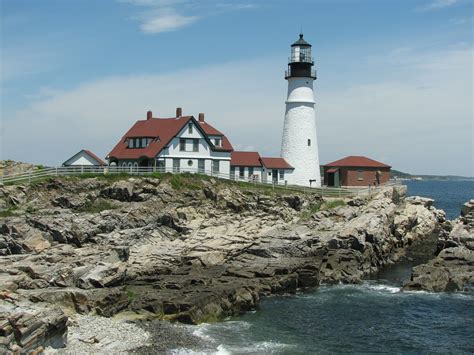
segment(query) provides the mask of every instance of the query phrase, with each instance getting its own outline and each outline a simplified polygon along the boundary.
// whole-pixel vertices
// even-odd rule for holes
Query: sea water
[[[290,296],[277,296],[263,300],[258,310],[219,323],[198,325],[192,328],[193,333],[209,341],[209,349],[196,351],[198,353],[235,354],[302,354],[325,353],[440,353],[474,353],[474,290],[458,293],[402,292],[401,285],[410,275],[411,263],[406,262],[380,273],[377,278],[357,285],[322,286],[312,291]],[[474,181],[409,181],[408,186],[408,195],[417,195],[434,198],[436,207],[446,210],[449,219],[458,217],[462,203],[474,197]],[[180,349],[178,353],[192,353],[192,349]]]
[[[434,206],[445,211],[448,219],[453,219],[458,217],[463,204],[470,199],[474,199],[474,180],[462,180],[458,181],[440,180],[423,180],[421,181],[412,180],[408,181],[404,181],[408,188],[407,192],[408,196],[419,196],[428,197],[435,200]]]

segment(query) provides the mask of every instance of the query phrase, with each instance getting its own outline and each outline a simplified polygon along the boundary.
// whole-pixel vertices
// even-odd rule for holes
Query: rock
[[[290,207],[298,211],[300,211],[303,205],[303,200],[297,195],[293,195],[295,196],[285,196],[284,198]]]
[[[142,201],[142,199],[136,191],[134,191],[135,186],[134,185],[130,178],[128,181],[120,181],[115,183],[111,186],[104,189],[100,192],[100,197],[108,198],[120,201],[128,202],[135,201]]]
[[[470,223],[466,223],[466,217],[472,213],[472,200],[464,205],[461,217],[446,228],[450,233],[446,236],[442,232],[437,244],[438,248],[438,255],[427,263],[413,268],[411,278],[404,286],[405,289],[425,290],[434,292],[453,291],[462,291],[468,285],[474,284],[474,228],[471,228]]]
[[[2,309],[0,316],[0,352],[20,351],[25,353],[37,351],[41,352],[41,349],[46,346],[52,346],[53,348],[64,347],[67,335],[67,317],[59,308],[46,303],[32,303],[25,299],[16,296],[12,298],[9,294],[0,292],[0,305]]]
[[[99,288],[115,286],[122,283],[126,276],[126,267],[121,264],[117,264],[101,263],[90,270],[87,270],[78,280],[78,287],[85,289],[94,288]]]
[[[416,196],[413,196],[405,198],[405,201],[413,205],[420,205],[426,207],[430,207],[433,205],[434,201],[433,199],[422,197]]]

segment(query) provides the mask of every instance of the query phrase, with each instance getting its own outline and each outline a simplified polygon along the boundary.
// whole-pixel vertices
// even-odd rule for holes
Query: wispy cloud
[[[117,0],[120,2],[130,4],[142,9],[132,18],[140,21],[140,29],[147,34],[154,34],[178,30],[208,16],[226,12],[244,10],[256,8],[257,4],[238,1],[231,1],[224,3],[211,0],[203,0],[199,1],[191,0]]]
[[[472,17],[457,18],[453,18],[449,20],[450,23],[454,25],[461,25],[470,24],[470,25],[474,24],[474,16],[470,16]]]
[[[144,33],[153,34],[177,30],[182,27],[186,26],[196,21],[200,17],[194,16],[185,16],[177,13],[172,9],[167,9],[165,10],[161,10],[152,15],[146,17],[142,21],[140,28]]]
[[[417,8],[418,11],[428,11],[440,9],[448,7],[453,5],[459,2],[459,0],[434,0],[429,3],[425,5],[423,5]]]

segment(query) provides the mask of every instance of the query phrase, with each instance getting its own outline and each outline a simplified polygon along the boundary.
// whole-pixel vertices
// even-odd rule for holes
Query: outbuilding
[[[390,179],[390,172],[391,166],[363,156],[348,156],[348,157],[332,162],[323,166],[324,170],[324,185],[332,187],[338,187],[342,186],[349,187],[357,187],[364,186],[364,187],[383,184],[387,183]]]
[[[107,164],[101,159],[97,155],[90,151],[83,148],[82,150],[75,154],[61,165],[66,166],[106,166]]]

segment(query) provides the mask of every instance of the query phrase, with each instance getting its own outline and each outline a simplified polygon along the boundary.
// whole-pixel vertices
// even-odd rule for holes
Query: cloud
[[[176,13],[172,10],[168,10],[170,11],[161,12],[154,15],[148,17],[141,22],[140,29],[145,33],[159,33],[164,32],[173,31],[190,24],[198,20],[198,16],[184,16]]]
[[[226,12],[251,9],[255,8],[256,4],[229,1],[225,3],[218,2],[211,0],[202,0],[198,2],[191,0],[118,0],[119,2],[126,3],[145,9],[132,17],[140,22],[140,29],[147,34],[154,34],[171,31],[174,31],[189,25],[203,18]]]
[[[287,83],[280,75],[285,62],[280,58],[269,57],[252,61],[236,62],[166,74],[148,74],[110,77],[84,83],[72,89],[56,92],[50,88],[35,99],[24,110],[4,113],[3,157],[52,165],[59,164],[82,148],[90,149],[103,157],[113,148],[117,141],[136,120],[144,119],[147,110],[152,110],[155,117],[173,117],[175,108],[181,106],[185,114],[205,112],[207,120],[226,133],[235,147],[257,150],[264,156],[279,155]],[[366,67],[353,68],[371,74],[370,80],[347,78],[344,85],[335,88],[330,83],[342,68],[334,67],[315,83],[319,145],[321,162],[325,163],[349,155],[365,155],[388,163],[398,169],[414,173],[455,174],[474,176],[473,163],[472,47],[420,53],[408,49],[377,58],[378,66],[368,63]],[[379,77],[374,68],[379,68],[382,73],[393,71],[393,78]]]
[[[422,11],[426,11],[435,10],[448,7],[453,5],[459,2],[459,0],[433,0],[433,1],[425,5],[418,7],[417,10]]]
[[[474,16],[470,16],[472,17],[457,18],[453,18],[449,20],[450,23],[454,25],[462,25],[467,24],[471,25],[474,24]]]

